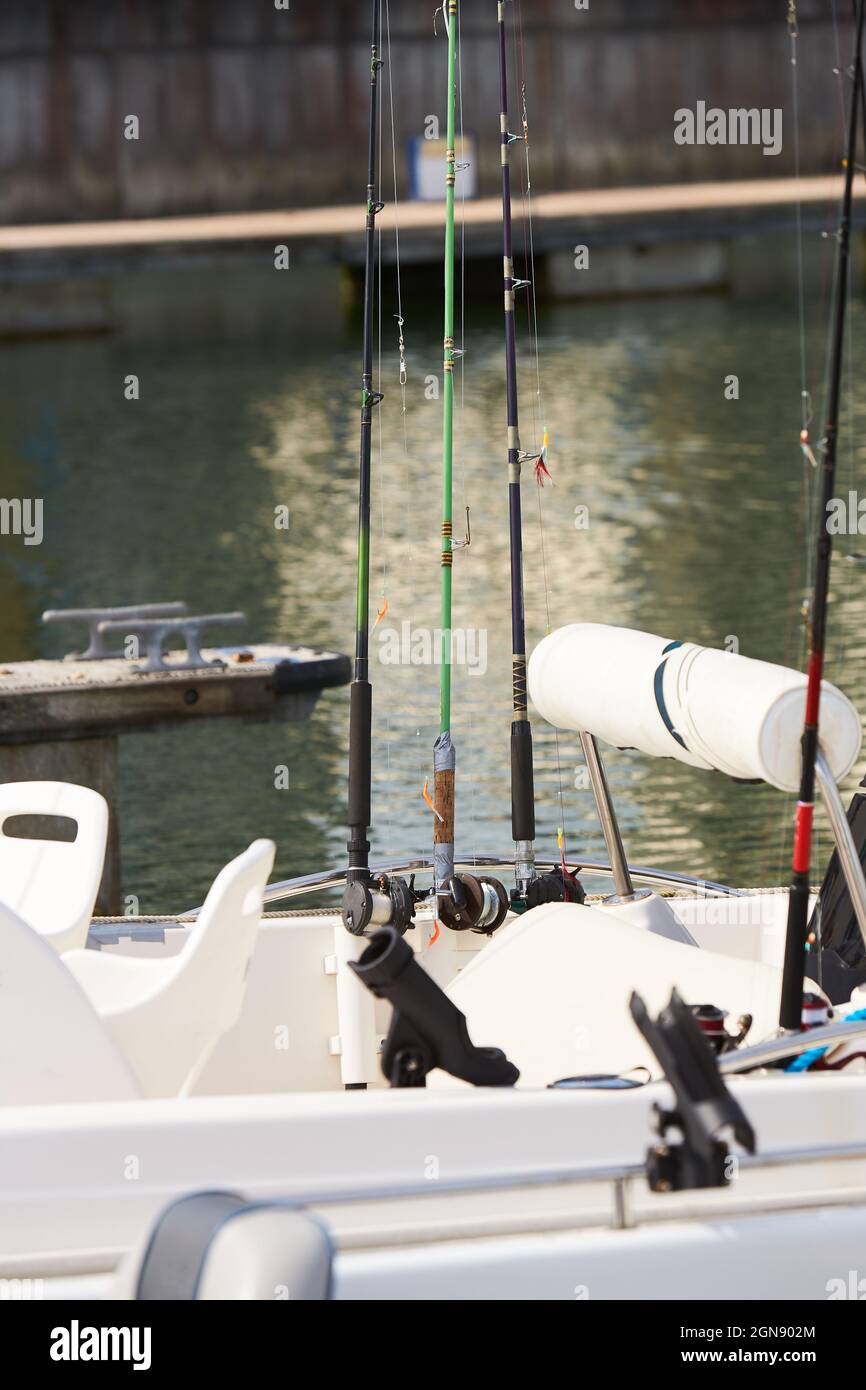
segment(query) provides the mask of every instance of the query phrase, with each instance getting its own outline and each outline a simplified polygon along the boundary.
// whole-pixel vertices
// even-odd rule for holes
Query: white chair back
[[[247,974],[263,910],[264,891],[273,866],[275,846],[271,840],[259,839],[218,873],[209,891],[189,941],[175,960],[175,979],[206,1004],[209,1024],[221,1033],[237,1021],[242,1007]]]
[[[163,958],[142,958],[90,950],[69,952],[63,960],[84,989],[132,1067],[146,1096],[170,1096],[189,1092],[222,1034],[235,1023],[242,1009],[247,974],[263,909],[263,894],[273,863],[275,847],[271,840],[258,840],[219,872],[180,952]]]
[[[130,1068],[85,995],[51,947],[9,908],[0,903],[0,1105],[41,1105],[103,1100],[133,1099],[140,1094]]]
[[[108,830],[108,806],[103,796],[89,788],[65,782],[37,781],[0,784],[0,890],[4,902],[59,952],[84,946],[102,876]],[[74,841],[19,837],[6,830],[12,817],[37,815],[68,818],[77,825]]]

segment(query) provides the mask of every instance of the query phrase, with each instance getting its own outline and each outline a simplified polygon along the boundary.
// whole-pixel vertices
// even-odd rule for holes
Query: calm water
[[[358,372],[357,328],[339,309],[335,277],[305,276],[275,297],[272,277],[197,275],[112,286],[113,334],[0,346],[0,481],[3,495],[45,498],[45,539],[37,550],[6,538],[0,550],[2,660],[61,654],[75,639],[39,627],[43,607],[185,598],[200,611],[243,607],[249,640],[305,640],[352,651]],[[794,301],[757,306],[719,296],[583,306],[554,304],[543,308],[542,383],[555,487],[524,486],[529,648],[551,624],[595,619],[720,646],[733,634],[745,654],[794,663],[801,659],[803,477],[797,446],[799,366]],[[281,877],[325,867],[343,858],[347,691],[327,692],[308,723],[270,726],[217,724],[124,738],[121,746],[125,892],[137,894],[143,912],[198,902],[218,867],[258,834],[274,837]],[[458,841],[466,848],[508,845],[509,623],[501,333],[495,311],[477,310],[467,324],[464,409],[458,417],[455,518],[471,505],[472,545],[455,559],[455,625],[486,633],[486,671],[455,668],[454,731],[458,752]],[[401,416],[389,305],[385,305],[387,394],[376,449],[373,610],[387,597],[388,612],[372,642],[376,654],[389,629],[437,627],[440,405],[425,398],[424,379],[441,369],[441,327],[422,295],[406,304],[409,374],[405,417]],[[610,751],[606,758],[630,858],[736,882],[774,882],[784,874],[791,799],[666,762]],[[421,796],[438,722],[438,672],[435,666],[375,663],[374,846],[381,853],[428,851],[431,819]],[[536,721],[539,848],[551,851],[563,804],[570,852],[600,856],[604,851],[589,792],[576,788],[577,738],[554,734]],[[866,683],[863,643],[866,572],[844,559],[836,566],[829,673],[859,703]],[[523,443],[536,443],[540,429],[533,362],[521,361]],[[866,382],[854,373],[847,419],[862,429]],[[851,486],[857,464],[847,431],[841,459],[841,487]],[[122,399],[128,372],[141,377],[141,400]],[[724,400],[723,377],[738,374],[740,400]],[[291,509],[289,533],[273,528],[274,507]],[[274,790],[274,768],[290,767],[290,790]],[[589,508],[589,529],[574,528],[578,506]],[[862,340],[864,312],[855,306],[854,341]],[[819,367],[823,338],[817,331],[809,353]],[[840,555],[864,544],[844,537]],[[541,561],[540,500],[547,578]]]

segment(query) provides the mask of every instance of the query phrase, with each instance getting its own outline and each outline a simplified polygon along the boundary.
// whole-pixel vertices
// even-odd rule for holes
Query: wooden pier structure
[[[117,812],[119,736],[216,718],[256,721],[304,719],[310,715],[322,690],[346,684],[352,674],[348,657],[308,646],[253,645],[242,647],[203,648],[199,654],[208,665],[189,668],[187,652],[164,652],[165,669],[145,669],[149,661],[115,656],[99,659],[40,660],[10,663],[0,667],[0,777],[1,781],[61,780],[91,787],[104,795],[110,809],[109,839],[97,910],[100,915],[118,915],[121,910],[121,833]]]
[[[275,245],[288,246],[291,267],[326,264],[360,266],[363,261],[364,209],[356,205],[55,224],[0,227],[0,282],[51,277],[209,264],[264,262],[272,266]],[[828,226],[842,187],[842,177],[776,178],[622,188],[590,189],[535,195],[532,201],[533,235],[536,253],[567,251],[580,241],[594,247],[639,245],[751,236],[793,229],[796,203],[799,197],[805,231],[820,232]],[[445,209],[439,203],[405,202],[386,206],[379,218],[384,259],[394,255],[394,229],[399,224],[401,258],[408,263],[439,262]],[[458,206],[458,220],[465,221],[467,257],[495,257],[501,236],[501,201],[483,197]],[[861,227],[866,221],[866,185],[859,178],[855,187],[855,220]],[[523,213],[520,197],[515,198],[515,217]]]

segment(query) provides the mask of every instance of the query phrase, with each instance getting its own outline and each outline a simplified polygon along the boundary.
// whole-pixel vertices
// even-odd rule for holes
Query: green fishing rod
[[[445,0],[441,7],[448,40],[446,140],[444,283],[442,507],[440,566],[441,588],[440,731],[434,745],[434,887],[437,916],[451,930],[470,929],[491,934],[504,920],[508,909],[508,896],[500,882],[485,875],[456,874],[454,857],[456,753],[451,732],[452,681],[453,476],[454,376],[455,349],[454,332],[456,129],[458,0]]]
[[[447,914],[446,896],[454,876],[454,843],[456,754],[451,733],[452,649],[453,503],[454,334],[455,202],[456,152],[455,148],[456,98],[457,0],[447,0],[443,7],[448,41],[446,143],[444,287],[442,502],[441,542],[441,606],[440,719],[439,734],[434,746],[434,881],[437,896]]]

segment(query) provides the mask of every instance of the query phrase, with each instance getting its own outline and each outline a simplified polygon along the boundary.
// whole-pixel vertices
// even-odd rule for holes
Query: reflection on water
[[[5,538],[0,555],[2,660],[60,654],[72,639],[38,625],[42,607],[184,598],[201,610],[244,607],[250,639],[313,641],[351,652],[354,596],[358,369],[357,331],[336,312],[335,278],[308,276],[277,302],[270,278],[200,275],[114,287],[121,328],[108,337],[5,345],[0,350],[0,480],[3,495],[45,498],[45,540],[37,550]],[[798,615],[805,575],[802,535],[803,477],[797,445],[799,372],[794,305],[752,306],[716,297],[611,305],[549,306],[543,312],[541,404],[531,357],[521,363],[523,444],[531,448],[549,426],[554,487],[525,483],[527,623],[530,649],[551,623],[604,620],[717,646],[736,636],[744,654],[799,663],[802,641]],[[258,834],[276,839],[279,876],[310,871],[343,860],[347,691],[326,693],[309,722],[285,725],[204,725],[122,740],[125,890],[148,912],[198,901],[218,866]],[[438,627],[440,406],[424,383],[442,367],[439,315],[420,303],[406,306],[409,377],[403,418],[390,340],[375,464],[372,610],[389,606],[372,639],[375,716],[374,849],[386,854],[429,850],[430,814],[421,798],[438,721],[438,671],[434,665],[379,660],[397,639]],[[454,667],[454,734],[458,752],[458,841],[467,848],[503,848],[509,841],[510,644],[501,334],[495,313],[473,312],[466,335],[464,409],[458,413],[455,535],[470,504],[472,544],[454,563],[455,624],[486,640],[485,660]],[[606,756],[630,858],[733,881],[769,883],[784,877],[792,799],[677,765],[610,750]],[[539,848],[549,853],[564,819],[571,854],[604,852],[589,793],[579,786],[577,736],[555,734],[536,721]],[[848,560],[836,566],[828,674],[859,703],[864,685],[864,573]],[[859,426],[866,404],[866,384],[854,373],[848,415]],[[851,485],[857,463],[846,432],[840,491]],[[124,401],[123,381],[130,372],[140,377],[141,399]],[[292,510],[289,534],[272,525],[281,503]],[[724,399],[724,377],[739,376],[740,399]],[[289,766],[290,790],[274,789],[274,769]],[[859,537],[844,537],[839,554],[858,550]],[[859,304],[853,314],[854,341],[865,317]],[[576,528],[579,507],[588,508],[589,528]]]

